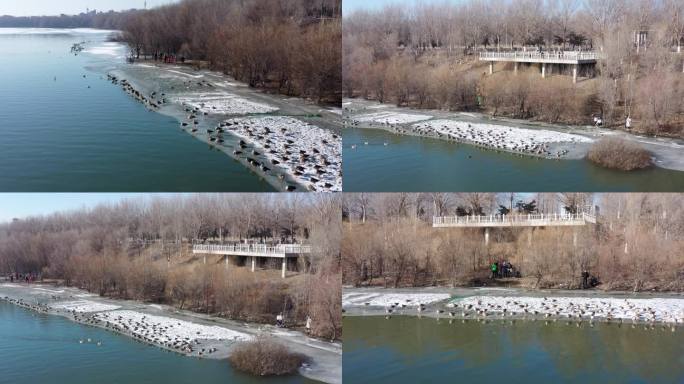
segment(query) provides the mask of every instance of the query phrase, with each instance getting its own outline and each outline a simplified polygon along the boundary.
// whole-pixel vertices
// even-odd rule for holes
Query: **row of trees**
[[[157,58],[168,55],[210,62],[212,66],[252,86],[273,89],[286,94],[313,98],[318,102],[340,103],[341,65],[341,0],[263,0],[226,1],[218,0],[185,0],[180,3],[133,14],[124,22],[122,39],[130,45],[136,56],[151,55]]]
[[[342,248],[343,262],[343,283],[356,285],[413,286],[446,284],[457,285],[476,285],[488,283],[488,267],[493,261],[509,260],[522,274],[522,284],[538,287],[580,288],[581,272],[585,270],[598,277],[603,289],[648,290],[684,290],[684,205],[684,197],[680,194],[610,194],[592,195],[580,193],[564,194],[484,194],[480,193],[454,194],[430,194],[346,194],[343,209],[345,220]],[[491,229],[489,245],[485,243],[482,229],[472,228],[437,229],[431,227],[431,216],[438,215],[509,214],[580,212],[593,203],[598,204],[599,224],[579,227],[517,228]]]
[[[313,317],[315,334],[334,339],[341,335],[340,302],[340,199],[336,196],[257,194],[199,194],[195,195],[126,200],[115,204],[104,204],[93,208],[38,217],[21,218],[0,226],[0,272],[40,273],[43,278],[51,278],[104,295],[120,298],[163,302],[206,313],[218,313],[230,318],[270,322],[282,311],[295,325],[303,322],[307,315]],[[226,267],[218,257],[207,257],[206,264],[190,252],[190,244],[199,241],[232,242],[245,241],[276,243],[304,242],[313,245],[312,255],[300,261],[299,271],[306,272],[283,282],[276,271],[253,274],[245,268]]]
[[[345,17],[343,30],[343,91],[348,98],[358,96],[415,107],[466,110],[481,108],[492,113],[545,120],[590,123],[592,113],[602,114],[607,124],[621,125],[629,115],[635,128],[648,133],[682,135],[684,109],[682,79],[684,68],[684,53],[680,53],[684,42],[684,3],[677,0],[656,1],[652,0],[551,0],[491,1],[469,0],[455,3],[426,2],[411,6],[389,6],[376,11],[359,10]],[[597,66],[597,80],[574,87],[568,77],[553,83],[534,75],[519,79],[510,72],[496,74],[491,80],[482,75],[488,70],[472,54],[484,49],[539,49],[552,50],[589,49],[599,51],[602,57]],[[565,101],[554,101],[553,94],[580,87]],[[553,105],[536,107],[537,101],[549,100]]]

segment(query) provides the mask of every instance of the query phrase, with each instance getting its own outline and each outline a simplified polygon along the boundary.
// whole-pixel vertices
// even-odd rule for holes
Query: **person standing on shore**
[[[305,328],[306,328],[306,333],[309,334],[310,334],[311,330],[311,326],[312,320],[310,317],[311,316],[307,316]]]

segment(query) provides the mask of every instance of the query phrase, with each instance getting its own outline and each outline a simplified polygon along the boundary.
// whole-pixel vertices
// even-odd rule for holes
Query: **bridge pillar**
[[[207,265],[206,264],[206,255],[204,255],[203,258],[203,264]]]
[[[284,257],[282,262],[282,266],[281,277],[284,279],[286,277],[287,263],[287,259],[288,258]]]
[[[489,227],[485,228],[485,245],[488,246],[489,242],[489,237],[490,233],[489,232],[489,228],[487,228]]]
[[[225,255],[225,269],[227,270],[229,267],[229,256],[227,255]]]
[[[573,71],[572,69],[573,75],[573,84],[576,84],[577,80],[578,64],[574,64],[573,67]]]
[[[519,66],[518,62],[514,62],[514,74],[516,74],[517,76],[518,70],[518,64]]]
[[[251,272],[255,272],[256,262],[256,257],[252,256],[251,259]]]
[[[494,71],[494,63],[495,62],[491,61],[489,63],[489,74],[492,75]]]
[[[541,66],[541,72],[542,78],[545,78],[546,76],[546,63],[542,63]]]

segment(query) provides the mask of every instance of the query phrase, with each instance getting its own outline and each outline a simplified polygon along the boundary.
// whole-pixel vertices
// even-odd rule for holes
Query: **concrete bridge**
[[[588,213],[579,213],[577,214],[539,214],[517,215],[500,215],[478,216],[457,216],[433,217],[433,228],[484,228],[485,244],[489,244],[490,228],[533,227],[547,227],[560,226],[564,227],[583,226],[591,224],[596,224],[596,215]],[[576,232],[572,242],[577,243]],[[531,242],[531,238],[528,238],[528,242]]]
[[[517,73],[519,63],[537,63],[541,64],[541,71],[542,77],[546,77],[548,68],[548,74],[551,74],[554,65],[572,65],[573,83],[576,83],[577,79],[578,71],[581,65],[594,65],[600,57],[597,52],[579,51],[559,51],[555,52],[523,51],[517,51],[513,52],[480,52],[479,61],[489,61],[489,73],[493,75],[494,67],[494,62],[514,62],[514,72]]]
[[[251,260],[251,271],[254,272],[256,268],[257,258],[273,258],[282,260],[282,268],[281,277],[285,279],[287,268],[287,263],[288,259],[297,259],[300,255],[311,253],[311,247],[307,245],[291,244],[282,244],[273,246],[264,244],[237,244],[231,245],[197,244],[193,246],[193,254],[211,254],[224,255],[226,264],[228,265],[228,256],[247,257]]]

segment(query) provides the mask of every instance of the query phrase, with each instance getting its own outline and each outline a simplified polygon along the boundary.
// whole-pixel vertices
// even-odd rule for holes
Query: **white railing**
[[[571,60],[575,61],[590,60],[598,60],[600,55],[596,52],[578,51],[541,52],[537,51],[528,52],[522,51],[517,51],[513,52],[480,52],[480,60],[495,59],[520,60]]]
[[[295,244],[282,244],[274,246],[271,246],[263,244],[241,244],[227,245],[205,244],[197,244],[193,246],[193,251],[198,252],[238,253],[272,254],[294,254],[311,253],[311,246]]]
[[[514,225],[518,224],[522,225],[531,224],[558,223],[567,223],[571,222],[582,223],[588,222],[592,223],[596,223],[596,219],[594,215],[587,213],[580,213],[578,214],[539,214],[517,215],[500,215],[478,216],[455,216],[433,217],[433,226],[449,225],[474,226],[480,226],[489,224],[494,225]]]

